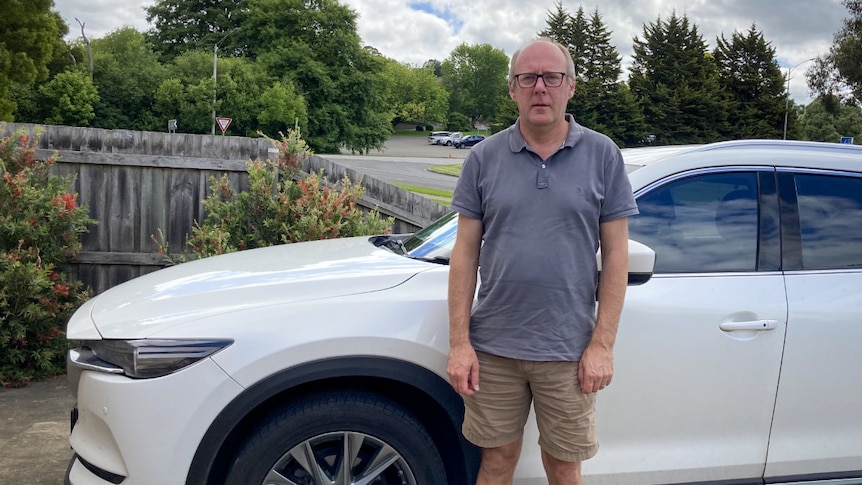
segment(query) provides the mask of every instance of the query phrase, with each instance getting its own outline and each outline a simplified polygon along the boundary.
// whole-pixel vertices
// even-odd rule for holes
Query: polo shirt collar
[[[576,122],[573,116],[567,113],[564,118],[568,123],[568,133],[565,141],[561,147],[573,147],[579,142],[582,137],[584,132],[584,128]],[[517,153],[527,148],[527,144],[520,131],[520,117],[509,129],[509,145],[512,152]]]

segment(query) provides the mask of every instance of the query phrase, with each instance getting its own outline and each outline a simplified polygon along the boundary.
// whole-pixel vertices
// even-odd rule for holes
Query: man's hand
[[[471,396],[479,390],[479,364],[474,348],[469,344],[459,344],[450,348],[447,370],[452,387],[460,394]]]
[[[587,393],[595,393],[609,385],[613,376],[613,351],[600,345],[590,344],[584,352],[579,363],[578,376],[582,392]]]

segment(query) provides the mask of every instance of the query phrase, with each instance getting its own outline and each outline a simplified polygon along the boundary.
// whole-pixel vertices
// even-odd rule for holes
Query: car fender
[[[462,438],[460,430],[464,410],[461,398],[443,378],[431,371],[413,363],[375,356],[353,356],[326,359],[307,363],[276,373],[248,388],[223,409],[206,432],[197,449],[186,481],[190,485],[208,485],[218,483],[237,448],[241,445],[243,436],[254,423],[275,407],[287,405],[294,396],[305,390],[324,391],[328,389],[367,389],[384,394],[404,405],[413,412],[424,422],[438,444],[447,443],[439,447],[452,485],[473,483],[478,469],[479,450]]]

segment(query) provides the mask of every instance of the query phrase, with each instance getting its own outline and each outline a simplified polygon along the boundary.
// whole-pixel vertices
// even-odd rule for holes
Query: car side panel
[[[764,466],[785,330],[786,310],[783,279],[779,273],[768,274],[655,276],[643,286],[629,287],[615,348],[616,369],[613,382],[609,388],[599,393],[597,429],[601,449],[596,457],[583,463],[587,484],[640,485],[651,483],[678,483],[752,478],[761,476]],[[718,328],[723,322],[775,321],[773,330],[757,332],[726,332]],[[534,446],[535,437],[527,437],[525,445]],[[525,455],[538,456],[534,451],[525,449]]]
[[[777,399],[766,473],[766,477],[856,470],[862,470],[862,382],[858,382],[858,370],[862,368],[862,325],[860,321],[860,302],[862,272],[807,274],[803,272],[786,276],[790,312],[780,384]]]

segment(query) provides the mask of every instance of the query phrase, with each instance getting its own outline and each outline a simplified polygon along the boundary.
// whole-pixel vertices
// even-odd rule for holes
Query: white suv
[[[77,397],[70,442],[75,453],[66,476],[69,484],[289,484],[472,485],[479,453],[460,437],[463,403],[448,383],[447,265],[458,221],[450,215],[411,237],[381,236],[293,244],[243,252],[186,263],[132,280],[88,301],[69,321],[68,336],[77,345],[70,355],[69,379]],[[654,273],[650,279],[651,252],[631,243],[630,281],[615,350],[616,370],[613,385],[598,395],[599,455],[583,464],[586,484],[642,485],[659,484],[862,483],[862,362],[859,299],[862,285],[862,147],[798,142],[763,141],[725,143],[695,147],[657,147],[624,151],[641,214],[630,218],[630,237],[655,249]],[[545,484],[534,422],[529,422],[515,484]]]
[[[445,138],[450,136],[450,132],[446,131],[435,131],[430,133],[427,140],[428,144],[432,144],[439,145],[441,140]]]
[[[452,146],[456,143],[461,140],[462,136],[462,132],[454,132],[446,136],[438,138],[437,144],[441,145]]]

